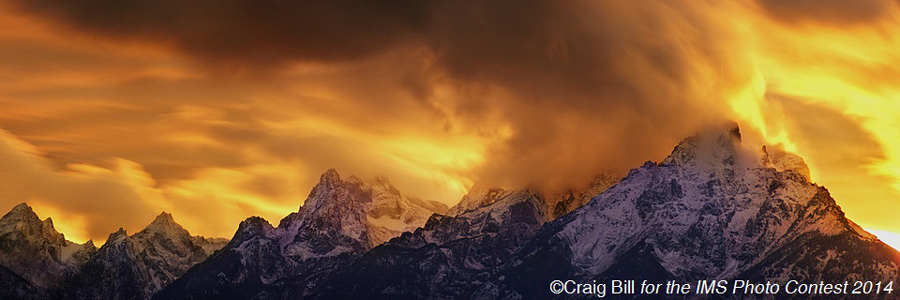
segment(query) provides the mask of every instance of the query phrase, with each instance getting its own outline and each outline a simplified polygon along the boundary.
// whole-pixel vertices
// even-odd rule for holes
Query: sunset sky
[[[0,212],[27,201],[41,217],[52,217],[59,230],[75,241],[102,241],[119,226],[136,233],[164,210],[195,235],[230,237],[242,219],[256,214],[274,223],[299,207],[322,172],[334,167],[344,176],[386,176],[406,194],[454,204],[476,182],[509,187],[532,185],[550,191],[579,186],[601,171],[622,174],[648,160],[661,161],[678,141],[706,123],[737,120],[752,146],[775,145],[805,157],[815,182],[828,188],[851,219],[898,245],[900,197],[900,14],[897,0],[561,1],[342,0],[338,1],[159,0],[0,0]]]

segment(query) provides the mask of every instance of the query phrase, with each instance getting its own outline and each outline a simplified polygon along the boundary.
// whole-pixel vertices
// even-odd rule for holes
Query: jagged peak
[[[162,225],[177,224],[174,220],[174,219],[171,213],[166,213],[168,212],[163,211],[152,221],[150,225],[155,225],[153,224]]]
[[[321,204],[316,201],[322,193],[326,193],[344,184],[338,173],[335,169],[329,169],[320,176],[320,181],[314,186],[306,200],[301,206],[310,209],[315,209]]]
[[[38,233],[45,226],[30,206],[25,203],[20,203],[14,207],[0,219],[0,224],[27,224],[31,231]],[[18,227],[7,227],[9,229],[16,228]]]
[[[232,247],[238,247],[241,243],[258,238],[272,238],[275,231],[275,229],[268,221],[261,217],[257,216],[251,216],[242,221],[235,233],[228,243]]]
[[[157,235],[165,236],[166,239],[179,239],[185,237],[190,237],[190,233],[174,220],[172,214],[165,212],[161,212],[151,223],[135,235],[141,238],[145,238]]]
[[[42,240],[59,245],[65,245],[67,242],[64,235],[55,229],[51,218],[40,219],[30,206],[25,203],[21,203],[16,206],[0,219],[0,231],[6,232],[15,231],[20,232],[28,236],[36,237]]]
[[[668,157],[661,163],[662,165],[681,164],[690,164],[700,160],[708,162],[715,162],[716,164],[733,165],[735,162],[735,157],[737,153],[737,149],[741,147],[742,139],[739,126],[734,122],[726,122],[726,123],[703,128],[693,135],[684,139],[676,146]]]
[[[326,172],[321,175],[320,178],[320,184],[323,183],[337,183],[341,182],[341,178],[339,174],[335,169],[331,168],[331,169],[326,170]]]
[[[724,125],[726,128],[730,128],[728,132],[734,138],[738,141],[742,141],[742,137],[739,126],[736,122],[732,121],[731,121]]]
[[[123,228],[121,226],[118,230],[110,234],[107,239],[107,244],[123,239],[128,237],[127,231]]]
[[[267,236],[274,228],[268,221],[261,217],[257,216],[251,216],[240,223],[239,227],[235,235],[234,239],[237,239],[241,236],[245,234],[254,235],[260,235]]]
[[[49,216],[41,222],[42,226],[43,235],[49,238],[54,239],[65,240],[65,236],[61,233],[56,230],[54,226],[53,221]]]
[[[23,202],[15,206],[6,214],[0,220],[4,220],[8,221],[10,220],[21,221],[26,220],[34,222],[41,222],[41,221],[31,207],[27,204]]]
[[[34,212],[31,206],[24,202],[23,202],[14,206],[10,211],[10,213],[31,213],[33,214]]]
[[[174,221],[172,214],[165,212],[161,212],[150,224],[142,230],[142,232],[151,231],[164,231],[172,229],[177,230],[183,230],[183,227],[181,225]]]

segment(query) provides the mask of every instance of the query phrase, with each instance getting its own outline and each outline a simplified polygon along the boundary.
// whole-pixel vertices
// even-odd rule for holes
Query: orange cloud
[[[227,237],[241,218],[260,214],[271,221],[298,208],[321,171],[332,168],[363,177],[386,175],[404,192],[453,204],[475,181],[507,186],[533,184],[551,191],[584,183],[600,171],[622,172],[645,161],[662,159],[679,140],[703,124],[725,118],[739,119],[748,137],[760,144],[778,144],[807,158],[815,180],[828,187],[853,220],[872,228],[900,231],[887,212],[900,207],[900,117],[898,81],[898,9],[892,1],[796,1],[789,4],[767,0],[722,2],[554,1],[461,3],[453,1],[398,1],[369,11],[324,4],[318,7],[328,17],[298,18],[294,13],[322,15],[290,4],[262,4],[233,0],[236,8],[252,6],[254,10],[203,9],[203,0],[194,6],[177,1],[138,2],[133,6],[111,5],[110,1],[0,1],[0,127],[8,131],[5,164],[27,171],[21,179],[10,173],[4,205],[27,199],[69,225],[73,235],[100,239],[120,225],[135,231],[160,210],[170,211],[194,233]],[[97,221],[109,206],[134,215],[128,220]],[[161,21],[164,16],[190,16],[183,19]]]

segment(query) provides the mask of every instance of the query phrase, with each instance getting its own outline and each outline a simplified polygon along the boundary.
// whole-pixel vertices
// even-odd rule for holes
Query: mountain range
[[[343,179],[334,169],[325,172],[298,210],[284,217],[275,225],[259,217],[246,218],[230,240],[192,236],[165,212],[134,236],[119,229],[98,250],[91,241],[81,245],[66,240],[49,219],[41,221],[27,204],[17,205],[0,220],[0,299],[349,299],[526,299],[551,297],[548,285],[553,279],[570,279],[585,282],[619,279],[677,280],[683,282],[718,279],[784,282],[790,278],[807,282],[857,280],[900,281],[900,254],[848,219],[826,189],[810,182],[809,169],[798,155],[775,149],[748,149],[735,124],[706,129],[680,142],[666,159],[658,163],[649,161],[620,178],[602,173],[587,187],[550,195],[533,188],[507,189],[477,184],[453,207],[404,195],[384,177],[367,182],[353,176]]]

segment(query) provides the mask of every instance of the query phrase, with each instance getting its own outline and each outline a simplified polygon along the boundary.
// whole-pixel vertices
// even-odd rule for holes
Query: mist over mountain
[[[846,280],[897,281],[900,277],[900,254],[846,218],[826,188],[808,182],[808,169],[799,157],[787,154],[756,153],[742,145],[739,128],[733,126],[704,132],[683,140],[663,162],[649,162],[630,172],[626,178],[573,213],[560,218],[545,226],[502,267],[493,272],[495,285],[484,287],[478,293],[512,299],[517,296],[547,295],[545,283],[558,278],[574,278],[583,280],[640,279],[691,281],[713,279],[743,279],[758,282],[785,282],[792,279],[804,282],[842,282]]]
[[[434,216],[423,229],[407,234],[371,251],[327,281],[313,298],[332,299],[355,296],[373,299],[520,299],[552,297],[547,284],[556,279],[572,279],[578,282],[602,282],[615,279],[692,282],[711,279],[747,279],[759,282],[785,282],[791,279],[807,282],[856,280],[897,281],[900,277],[900,253],[889,247],[845,217],[826,189],[808,182],[808,169],[799,157],[785,153],[749,149],[742,145],[739,129],[733,124],[709,129],[684,140],[660,163],[648,162],[608,189],[600,189],[588,203],[568,214],[553,219],[543,207],[544,198],[532,192],[495,189],[475,189],[450,211],[456,217]]]
[[[778,148],[751,149],[744,145],[739,127],[731,123],[708,128],[681,141],[662,162],[647,162],[620,179],[602,173],[586,188],[548,195],[535,188],[508,189],[476,185],[453,207],[406,196],[382,176],[366,182],[354,176],[343,178],[333,169],[326,171],[298,210],[282,218],[276,227],[260,216],[245,219],[230,240],[194,237],[174,221],[172,214],[163,213],[137,234],[115,231],[99,249],[89,242],[82,245],[71,243],[53,228],[51,219],[41,221],[29,206],[21,203],[0,220],[0,296],[25,299],[290,299],[501,299],[545,298],[553,295],[546,287],[551,280],[565,278],[587,282],[620,279],[678,280],[684,282],[714,279],[782,282],[791,279],[807,282],[857,280],[900,281],[900,254],[848,219],[827,190],[809,181],[809,170],[802,158]]]

